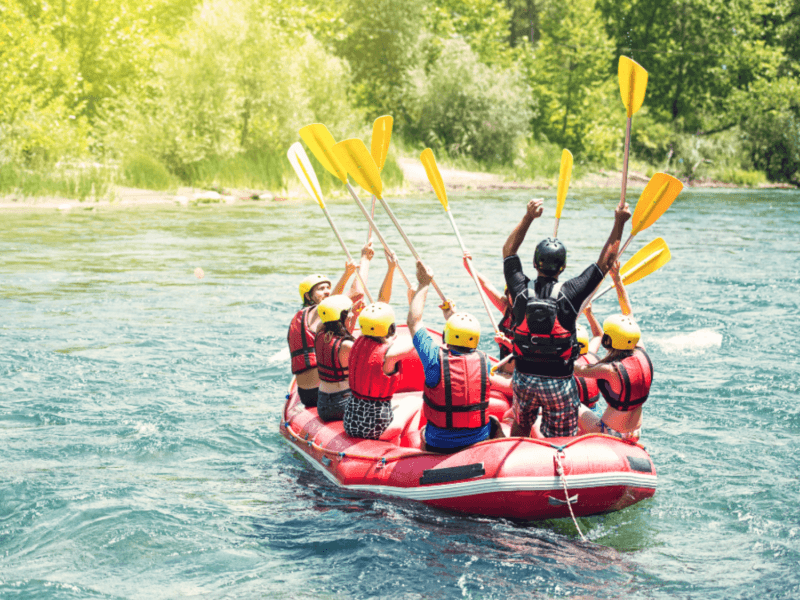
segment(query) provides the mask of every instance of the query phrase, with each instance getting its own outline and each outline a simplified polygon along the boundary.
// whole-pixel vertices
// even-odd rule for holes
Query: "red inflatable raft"
[[[422,391],[424,377],[421,363],[416,359],[404,361],[403,381],[393,400],[395,419],[389,431],[378,441],[352,438],[344,432],[342,422],[322,423],[315,409],[306,409],[299,400],[294,379],[290,387],[279,431],[294,448],[333,483],[343,488],[418,501],[447,510],[473,514],[529,520],[570,517],[568,501],[575,516],[586,516],[620,510],[654,495],[657,481],[655,468],[648,454],[642,446],[605,435],[592,434],[569,438],[530,439],[518,438],[487,440],[454,454],[446,455],[420,451]],[[509,406],[509,398],[493,389],[489,412],[501,418]],[[404,327],[399,333],[407,336]]]

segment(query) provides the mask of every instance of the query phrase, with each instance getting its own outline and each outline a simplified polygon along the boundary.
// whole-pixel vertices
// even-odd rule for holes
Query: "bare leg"
[[[601,432],[600,423],[601,419],[587,407],[581,404],[579,408],[579,417],[578,430],[579,434],[592,433],[597,433]]]

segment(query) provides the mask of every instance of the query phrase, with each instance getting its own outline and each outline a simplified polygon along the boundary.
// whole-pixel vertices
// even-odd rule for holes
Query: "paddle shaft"
[[[557,237],[557,233],[560,219],[560,217],[556,217],[555,222],[553,236],[555,238]]]
[[[341,246],[346,255],[347,259],[351,262],[353,262],[352,256],[347,248],[326,207],[323,206],[322,209]],[[370,303],[374,302],[360,273],[360,265],[357,264],[355,274],[364,289],[365,294]]]
[[[374,220],[374,213],[376,202],[376,198],[373,194],[372,199],[372,201],[370,214],[373,220]],[[372,236],[372,226],[371,222],[370,222],[367,239],[367,243],[371,242]]]
[[[486,297],[475,272],[471,259],[468,259],[470,266],[470,273],[479,293],[495,333],[499,333],[499,329]],[[454,232],[461,248],[465,254],[467,251],[464,244],[451,212],[447,210],[445,211],[448,216]]]
[[[378,237],[386,252],[391,252],[388,245],[377,226],[349,182],[346,185],[349,192],[361,210],[363,214]],[[409,289],[415,289],[406,275],[400,266],[398,261],[396,264],[401,276]]]
[[[415,259],[421,262],[421,259],[419,255],[416,251],[413,245],[406,235],[387,203],[383,198],[379,198],[384,208],[404,240]],[[435,280],[430,281],[443,303],[448,302]]]
[[[515,358],[515,353],[511,352],[504,358],[496,363],[493,364],[491,368],[491,372],[493,375],[496,371],[507,363]]]
[[[622,178],[621,189],[621,197],[619,205],[620,210],[624,206],[626,195],[627,180],[629,159],[630,139],[631,135],[632,117],[627,117],[626,133],[624,151],[624,158]]]

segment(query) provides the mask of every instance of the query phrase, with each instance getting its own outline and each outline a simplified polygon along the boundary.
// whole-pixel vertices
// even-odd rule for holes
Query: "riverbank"
[[[158,191],[115,186],[112,193],[103,197],[80,200],[53,196],[41,197],[29,197],[13,194],[0,197],[0,210],[26,209],[43,210],[54,210],[91,209],[97,207],[121,207],[146,206],[163,204],[188,205],[258,201],[266,202],[307,199],[306,193],[299,184],[275,193],[263,190],[235,189],[218,191],[184,187],[174,190]],[[440,172],[447,189],[452,191],[473,190],[502,190],[506,189],[555,190],[557,180],[510,181],[497,174],[440,167]],[[400,187],[386,190],[389,195],[433,193],[423,166],[417,159],[401,158],[397,162],[404,174],[404,184]],[[600,170],[573,179],[570,184],[571,189],[621,189],[621,171]],[[711,180],[683,181],[687,187],[704,188],[737,188],[737,185]],[[645,174],[630,170],[628,174],[628,188],[632,190],[643,188],[650,179]],[[761,188],[794,188],[778,184],[765,184]]]

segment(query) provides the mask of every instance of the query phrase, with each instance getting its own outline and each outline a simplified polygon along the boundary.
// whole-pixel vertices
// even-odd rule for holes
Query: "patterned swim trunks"
[[[345,432],[352,437],[367,439],[379,439],[389,426],[393,418],[393,412],[391,402],[378,402],[365,400],[352,396],[346,406],[343,419]]]
[[[542,410],[541,434],[546,437],[575,436],[578,431],[578,413],[580,402],[578,389],[574,377],[560,379],[540,377],[515,371],[513,377],[513,404],[514,418],[523,430],[528,431],[535,421],[539,406]]]

